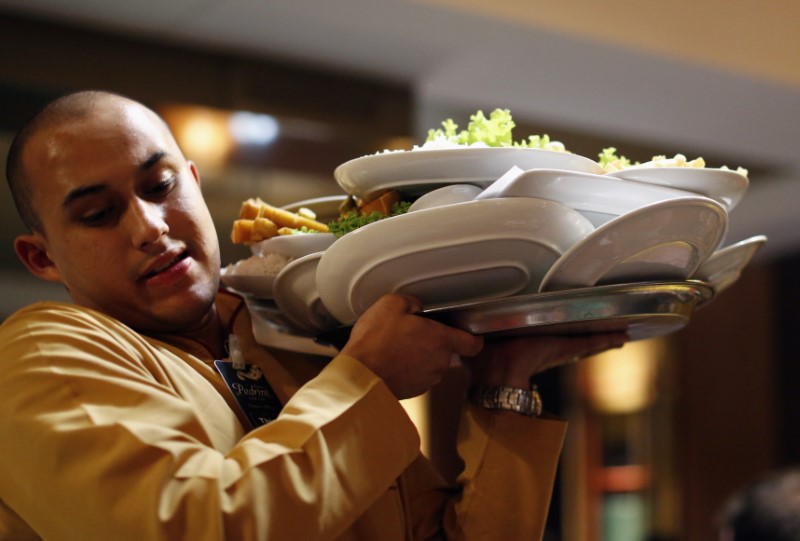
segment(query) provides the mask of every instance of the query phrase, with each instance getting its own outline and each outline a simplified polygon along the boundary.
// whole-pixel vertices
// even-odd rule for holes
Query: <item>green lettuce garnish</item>
[[[533,148],[565,151],[563,144],[556,141],[552,141],[548,135],[536,135],[530,136],[525,140],[513,141],[513,129],[516,125],[508,109],[496,108],[487,118],[481,110],[470,116],[470,121],[466,130],[459,130],[459,125],[449,118],[442,122],[443,129],[429,129],[426,142],[433,142],[441,140],[451,143],[468,146],[477,143],[482,143],[490,147],[508,147]]]
[[[598,163],[604,167],[607,165],[613,164],[618,165],[619,168],[625,168],[630,167],[630,160],[624,156],[616,154],[617,150],[615,147],[608,147],[603,149],[599,154],[599,158]]]
[[[359,215],[357,211],[348,212],[336,220],[328,223],[329,232],[338,238],[365,225],[388,217],[395,216],[406,213],[411,204],[410,202],[400,201],[392,205],[388,216],[376,211],[366,215]]]

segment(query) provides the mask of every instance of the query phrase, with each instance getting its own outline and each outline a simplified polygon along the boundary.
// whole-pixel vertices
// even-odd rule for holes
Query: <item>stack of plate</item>
[[[474,330],[482,314],[494,313],[497,321],[515,321],[514,329],[557,329],[581,332],[607,330],[609,321],[633,331],[634,339],[664,334],[684,325],[693,309],[731,285],[766,239],[761,235],[720,250],[728,227],[728,214],[748,189],[747,177],[729,170],[663,167],[637,167],[604,176],[597,162],[574,154],[522,148],[467,148],[383,153],[356,159],[339,166],[334,175],[345,193],[368,200],[388,189],[397,190],[405,200],[414,201],[409,213],[375,222],[339,238],[299,251],[274,280],[272,298],[291,325],[310,335],[353,323],[380,296],[391,291],[418,296],[425,305],[425,313],[476,332],[500,333],[511,329]],[[324,214],[340,203],[344,196],[298,203]],[[606,302],[606,311],[578,318],[570,305],[596,306]],[[259,254],[277,249],[266,242],[254,248]],[[288,237],[284,242],[303,244],[307,236]],[[649,296],[650,305],[639,302]]]

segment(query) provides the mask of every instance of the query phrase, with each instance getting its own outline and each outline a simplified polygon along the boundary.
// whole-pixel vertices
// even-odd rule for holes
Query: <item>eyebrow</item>
[[[83,197],[104,191],[107,187],[103,184],[92,184],[94,185],[83,186],[70,191],[64,199],[62,206],[66,207],[74,201]],[[158,151],[149,156],[138,168],[140,172],[146,172],[166,156],[166,152]]]

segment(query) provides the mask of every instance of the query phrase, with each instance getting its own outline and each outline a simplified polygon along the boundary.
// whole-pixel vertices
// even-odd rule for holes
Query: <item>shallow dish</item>
[[[221,281],[227,287],[237,292],[242,294],[264,299],[271,299],[273,296],[273,287],[276,276],[258,275],[244,275],[231,273],[227,272],[223,269],[221,273]]]
[[[738,280],[743,269],[748,265],[759,249],[767,243],[767,237],[763,235],[758,235],[720,249],[715,252],[704,262],[700,266],[692,277],[708,283],[719,293],[725,290]]]
[[[467,148],[389,152],[361,157],[347,162],[336,168],[334,175],[338,183],[346,193],[368,200],[375,194],[387,189],[395,189],[405,196],[418,196],[441,186],[458,183],[474,184],[485,187],[496,180],[514,165],[523,169],[542,168],[554,168],[602,174],[600,166],[593,160],[576,154],[536,149],[488,147],[490,148],[468,147]]]
[[[606,174],[606,176],[644,183],[659,185],[681,190],[708,197],[718,202],[729,212],[737,205],[748,189],[749,181],[747,177],[734,171],[715,168],[676,167],[656,167],[644,166],[635,166],[611,173]]]
[[[712,199],[698,196],[692,196],[655,203],[641,208],[609,221],[569,249],[550,269],[540,285],[540,292],[586,287],[602,284],[625,283],[658,280],[684,280],[690,277],[721,243],[727,230],[728,223],[727,214],[721,205]]]
[[[323,303],[335,318],[343,323],[353,323],[378,297],[391,292],[399,292],[419,297],[427,307],[471,300],[495,298],[536,291],[543,276],[562,253],[594,230],[590,222],[574,210],[555,202],[532,198],[509,198],[468,202],[409,213],[372,223],[340,238],[323,254],[317,269],[317,286]]]
[[[588,218],[596,227],[616,217],[646,205],[661,201],[694,195],[688,192],[656,185],[634,182],[602,175],[554,169],[532,169],[527,171],[514,167],[475,197],[479,200],[483,199],[507,197],[536,197],[556,201],[576,210]]]
[[[294,258],[299,258],[314,253],[323,251],[333,244],[336,239],[332,233],[309,233],[305,234],[280,235],[255,243],[251,245],[251,252],[255,255],[266,255],[272,253],[279,254]]]
[[[246,305],[250,314],[254,336],[258,343],[269,347],[304,353],[332,357],[339,353],[334,347],[321,344],[314,340],[314,334],[299,329],[286,319],[283,313],[272,300],[250,298],[245,299]]]
[[[290,322],[298,328],[308,331],[320,331],[340,324],[330,314],[320,300],[316,284],[316,272],[318,264],[322,256],[322,252],[307,255],[289,263],[278,275],[273,287],[275,303]]]

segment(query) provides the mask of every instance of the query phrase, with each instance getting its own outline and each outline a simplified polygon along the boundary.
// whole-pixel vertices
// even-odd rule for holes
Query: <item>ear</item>
[[[190,160],[187,160],[190,170],[197,184],[200,185],[200,179],[199,172],[194,162]]]
[[[39,234],[35,233],[30,235],[20,235],[14,241],[14,248],[17,255],[22,262],[33,275],[37,277],[48,281],[61,282],[60,272],[53,261],[48,256],[44,239]]]

